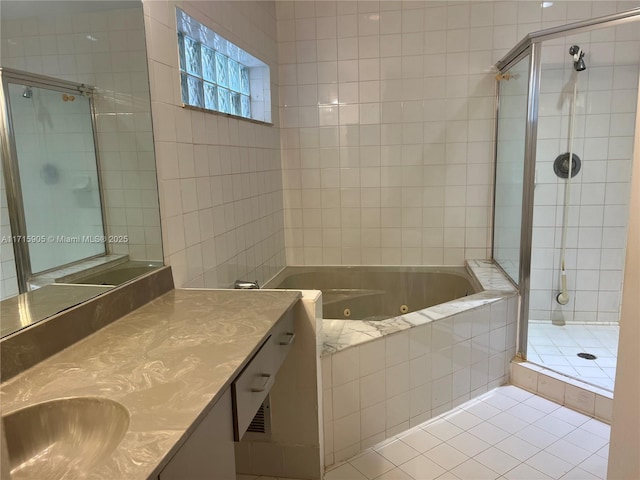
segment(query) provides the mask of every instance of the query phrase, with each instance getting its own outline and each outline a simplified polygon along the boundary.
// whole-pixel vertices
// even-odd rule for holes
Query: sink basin
[[[129,414],[126,408],[117,402],[108,399],[96,397],[73,397],[54,400],[32,405],[3,416],[12,480],[27,479],[55,479],[80,477],[89,472],[92,466],[105,459],[115,449],[126,433],[129,423]]]

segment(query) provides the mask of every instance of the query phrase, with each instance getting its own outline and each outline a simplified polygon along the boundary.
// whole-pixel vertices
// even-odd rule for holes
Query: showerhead
[[[569,54],[573,56],[574,62],[574,69],[579,72],[586,70],[586,65],[583,58],[585,54],[583,50],[577,45],[572,45],[569,50]]]
[[[32,98],[32,91],[31,87],[25,85],[22,95],[23,98]]]

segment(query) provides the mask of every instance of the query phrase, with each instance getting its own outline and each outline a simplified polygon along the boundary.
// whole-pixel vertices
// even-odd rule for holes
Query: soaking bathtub
[[[421,310],[480,292],[482,288],[464,267],[401,267],[371,266],[322,267],[287,267],[265,285],[264,288],[311,290],[321,290],[323,295],[323,319],[379,321]]]
[[[515,287],[490,260],[468,260],[466,267],[287,267],[263,286],[272,288],[322,291],[322,317],[320,326],[315,328],[321,364],[323,442],[326,466],[345,460],[377,443],[400,433],[508,381],[510,360],[515,356],[519,298]]]

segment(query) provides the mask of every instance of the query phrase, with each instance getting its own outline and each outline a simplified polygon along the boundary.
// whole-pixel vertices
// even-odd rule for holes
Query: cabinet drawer
[[[234,430],[236,442],[242,437],[275,381],[276,366],[275,359],[275,345],[270,336],[258,352],[232,384],[232,388],[234,399]]]
[[[274,359],[276,373],[278,369],[279,369],[287,355],[293,346],[295,339],[294,323],[295,319],[293,310],[289,310],[284,317],[280,319],[278,323],[274,328],[272,334],[272,340],[275,352]]]

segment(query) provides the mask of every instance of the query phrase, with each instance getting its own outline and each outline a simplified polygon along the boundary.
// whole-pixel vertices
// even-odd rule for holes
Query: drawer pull
[[[269,383],[271,379],[271,374],[263,374],[265,373],[261,374],[261,378],[264,380],[261,386],[251,388],[251,391],[255,393],[260,392],[262,392],[266,390]]]
[[[285,335],[290,338],[286,341],[281,340],[279,343],[279,345],[283,346],[287,346],[292,344],[296,336],[296,334],[291,332],[287,332]]]

